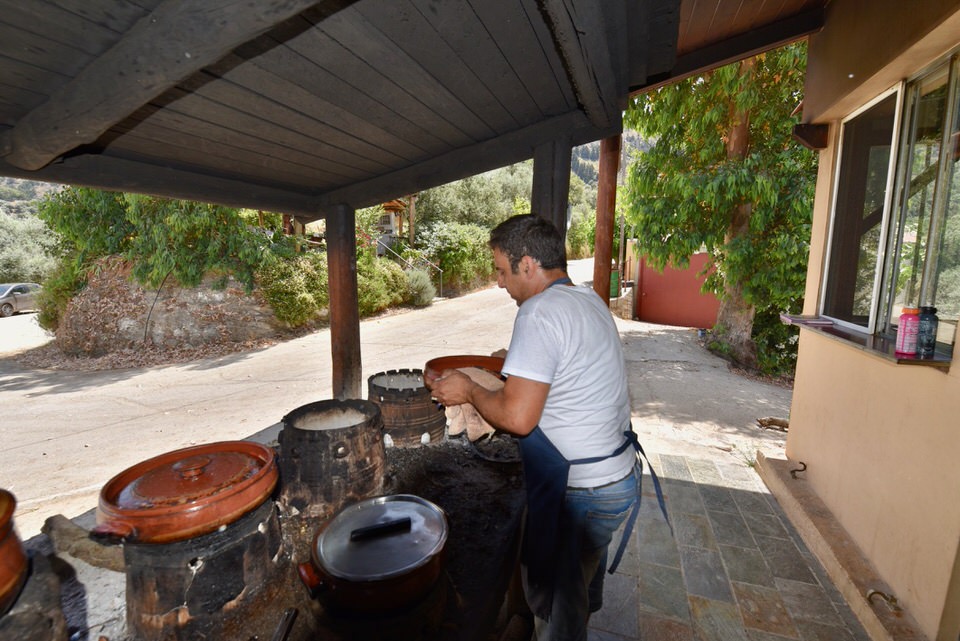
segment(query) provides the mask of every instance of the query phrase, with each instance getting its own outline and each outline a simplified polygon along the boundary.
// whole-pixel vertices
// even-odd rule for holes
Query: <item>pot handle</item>
[[[396,519],[376,524],[355,529],[350,532],[350,541],[353,542],[390,535],[395,533],[411,531],[411,517],[402,517]]]
[[[324,590],[325,586],[323,578],[314,565],[310,562],[303,562],[298,565],[298,574],[308,591],[310,598],[316,598],[320,592]]]
[[[97,525],[90,530],[90,538],[106,543],[111,543],[118,544],[126,541],[135,539],[138,533],[134,525],[128,522],[120,520],[111,520]]]

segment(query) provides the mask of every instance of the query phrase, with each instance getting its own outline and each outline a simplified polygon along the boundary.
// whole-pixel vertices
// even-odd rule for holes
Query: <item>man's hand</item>
[[[443,370],[440,376],[427,384],[433,398],[443,405],[450,407],[471,402],[470,395],[473,389],[477,384],[465,374],[454,369]]]

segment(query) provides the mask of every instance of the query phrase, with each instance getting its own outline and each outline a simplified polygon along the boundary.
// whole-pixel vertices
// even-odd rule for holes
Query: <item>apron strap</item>
[[[598,462],[611,457],[619,455],[632,444],[637,452],[637,462],[635,466],[637,482],[637,499],[629,515],[617,550],[607,573],[613,574],[621,561],[634,526],[638,516],[642,495],[643,460],[646,460],[654,486],[655,491],[661,511],[672,535],[673,531],[667,512],[660,482],[641,445],[636,434],[632,428],[623,432],[627,440],[610,456],[592,457],[570,461],[571,464],[585,464]]]

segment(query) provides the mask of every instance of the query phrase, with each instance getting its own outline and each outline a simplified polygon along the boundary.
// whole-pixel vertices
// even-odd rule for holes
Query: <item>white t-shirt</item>
[[[630,411],[625,364],[618,331],[609,310],[591,288],[563,286],[558,284],[525,301],[518,311],[507,356],[502,370],[503,374],[551,384],[539,425],[549,439],[568,460],[611,455],[625,440],[623,432],[629,429]],[[628,474],[636,459],[635,449],[629,447],[621,455],[596,463],[570,466],[568,485],[575,487],[594,487],[618,480]]]

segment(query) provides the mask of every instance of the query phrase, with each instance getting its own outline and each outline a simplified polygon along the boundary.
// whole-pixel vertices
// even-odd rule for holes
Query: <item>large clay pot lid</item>
[[[494,374],[499,376],[505,360],[501,357],[477,355],[452,355],[431,359],[425,364],[424,373],[424,378],[431,381],[439,376],[444,370],[474,367],[487,370]]]
[[[153,543],[177,541],[211,532],[234,521],[258,506],[269,497],[277,483],[278,475],[273,449],[260,444],[246,441],[225,441],[186,448],[166,453],[132,466],[114,477],[101,490],[97,514],[98,525],[92,532],[102,537]]]

